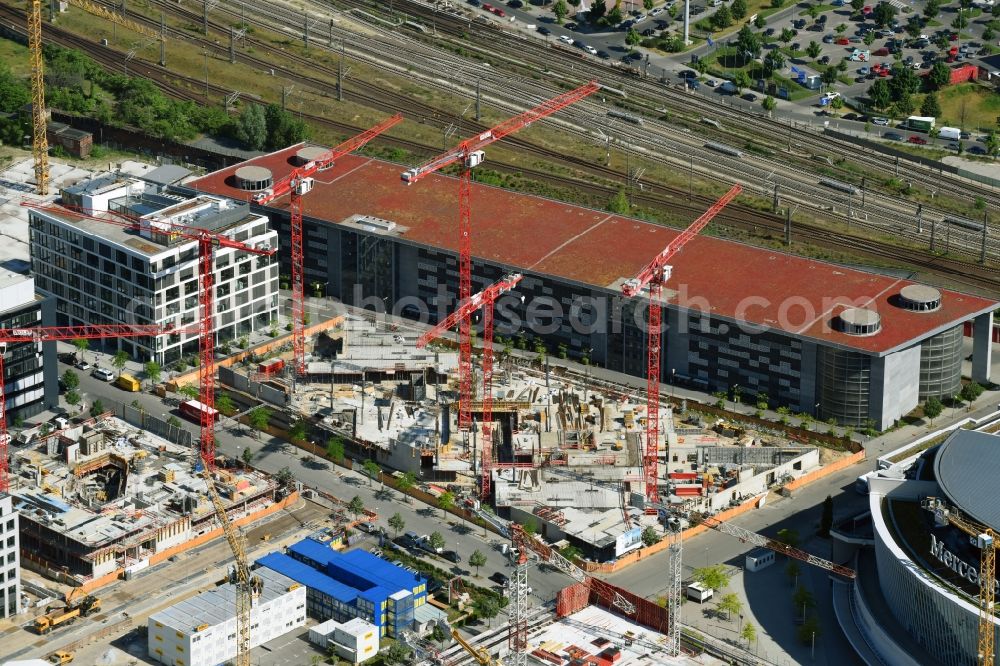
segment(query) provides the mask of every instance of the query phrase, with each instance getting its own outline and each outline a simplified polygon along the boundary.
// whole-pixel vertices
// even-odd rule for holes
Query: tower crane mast
[[[978,643],[977,647],[979,666],[993,666],[995,662],[995,610],[994,606],[995,594],[995,553],[997,534],[994,530],[965,516],[956,508],[936,496],[922,499],[922,507],[934,513],[936,523],[941,526],[949,524],[956,527],[969,536],[972,543],[980,549],[979,588],[978,602],[979,606]]]
[[[458,301],[459,307],[472,296],[471,285],[471,170],[485,159],[484,148],[516,131],[525,127],[585,98],[598,90],[600,85],[593,81],[576,89],[557,96],[492,128],[462,142],[455,148],[401,174],[401,179],[409,185],[417,182],[425,177],[454,163],[461,163],[461,172],[459,182],[459,280]],[[471,328],[469,319],[460,319],[459,324],[459,374],[460,394],[458,424],[459,429],[468,429],[471,424],[471,370]]]
[[[659,503],[659,495],[657,487],[657,462],[658,458],[661,351],[662,287],[671,276],[671,268],[667,262],[702,230],[743,189],[737,183],[701,216],[675,238],[634,278],[626,281],[621,288],[625,297],[636,297],[646,288],[649,298],[647,332],[647,392],[646,445],[643,462],[646,497],[649,504]],[[647,512],[656,512],[655,508],[647,507]]]
[[[493,316],[494,304],[499,297],[509,292],[524,278],[521,273],[513,273],[505,276],[500,280],[463,302],[457,309],[431,329],[419,337],[416,343],[417,348],[423,348],[432,340],[441,336],[450,329],[469,321],[472,314],[481,307],[483,308],[484,325],[483,344],[483,396],[482,405],[483,439],[481,459],[481,497],[488,497],[490,493],[492,462],[492,403],[493,327]],[[459,400],[471,399],[471,395],[467,398],[463,396]]]
[[[305,374],[304,270],[303,231],[301,197],[312,189],[315,174],[333,166],[337,159],[362,147],[370,141],[403,120],[402,114],[397,114],[332,148],[318,158],[294,169],[270,188],[253,196],[251,201],[260,205],[265,205],[282,196],[289,194],[291,257],[292,312],[292,333],[295,375],[300,377]]]
[[[272,257],[276,252],[276,248],[264,247],[255,247],[233,239],[223,234],[187,225],[156,218],[155,214],[137,219],[122,214],[101,216],[76,208],[72,209],[53,204],[24,201],[22,206],[50,212],[62,216],[74,216],[110,224],[134,231],[142,231],[172,239],[178,238],[198,242],[198,260],[200,317],[198,322],[199,344],[199,401],[209,408],[200,411],[200,459],[207,461],[210,469],[214,469],[215,453],[214,426],[215,382],[214,271],[214,249],[218,247],[229,248],[261,256]]]
[[[237,591],[237,652],[235,666],[250,666],[251,641],[250,636],[250,615],[255,589],[259,584],[250,573],[244,537],[236,531],[227,514],[223,503],[215,487],[210,461],[203,458],[202,475],[206,482],[210,497],[230,548],[235,558],[235,583]]]
[[[148,325],[91,325],[81,326],[15,328],[0,329],[0,495],[9,491],[8,450],[10,439],[7,427],[3,358],[8,344],[49,342],[82,339],[98,339],[154,336],[175,332],[172,326]]]

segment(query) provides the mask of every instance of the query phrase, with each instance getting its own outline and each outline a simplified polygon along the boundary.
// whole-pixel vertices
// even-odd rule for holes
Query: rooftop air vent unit
[[[942,296],[940,291],[936,288],[924,285],[913,284],[903,287],[900,291],[896,300],[900,308],[915,312],[932,312],[940,309],[942,302]]]
[[[257,166],[245,166],[237,169],[235,173],[236,184],[239,189],[247,191],[257,191],[266,189],[272,187],[273,183],[273,176],[271,170],[266,168]]]
[[[881,328],[881,319],[879,314],[872,309],[849,307],[842,311],[835,320],[837,329],[850,335],[861,336],[873,335],[879,332]]]

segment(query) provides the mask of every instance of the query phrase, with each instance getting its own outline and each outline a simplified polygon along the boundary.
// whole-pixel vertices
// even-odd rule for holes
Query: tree
[[[895,17],[897,12],[896,8],[887,2],[883,1],[876,5],[873,12],[873,18],[876,25],[880,28],[884,28],[890,24]]]
[[[643,5],[644,9],[648,11],[652,9],[654,6],[654,0],[643,0]]]
[[[793,585],[797,585],[797,579],[801,572],[801,568],[797,560],[789,559],[784,570],[790,581]]]
[[[955,28],[957,30],[961,30],[966,28],[969,24],[969,20],[963,12],[959,12],[956,16],[951,23],[951,27]]]
[[[72,340],[72,343],[77,349],[81,354],[82,359],[82,354],[90,348],[90,343],[88,339],[82,338]]]
[[[754,26],[759,30],[760,30],[766,27],[766,20],[762,14],[758,13],[755,18],[753,22]]]
[[[922,32],[923,28],[923,22],[919,16],[913,15],[908,20],[905,27],[907,34],[914,39],[918,38]]]
[[[276,150],[302,141],[309,135],[306,126],[301,119],[296,118],[293,114],[275,104],[269,104],[265,110],[265,117],[268,134],[265,149],[270,150]]]
[[[439,624],[435,624],[432,629],[430,636],[432,640],[442,646],[447,639],[447,635],[444,631]]]
[[[634,27],[630,27],[627,32],[625,42],[628,46],[633,47],[639,44],[642,39],[641,35]]]
[[[930,419],[931,423],[942,413],[944,406],[941,401],[941,400],[934,396],[932,396],[925,401],[923,409],[924,415]]]
[[[487,564],[487,558],[482,552],[477,549],[470,555],[468,562],[470,566],[476,567],[476,577],[479,577],[479,569]]]
[[[383,663],[391,665],[409,663],[411,650],[401,642],[393,642],[385,651],[381,652]]]
[[[268,138],[268,128],[264,108],[257,104],[249,104],[235,121],[235,137],[251,150],[259,151],[264,149]]]
[[[844,98],[842,97],[835,97],[830,103],[831,108],[836,111],[839,111],[843,109],[845,105]]]
[[[594,1],[587,15],[590,22],[596,25],[604,21],[607,11],[607,6],[605,0],[594,0]]]
[[[941,109],[935,93],[931,93],[926,95],[921,105],[920,111],[922,116],[935,117],[935,118],[941,115]]]
[[[445,545],[445,539],[441,533],[437,531],[435,531],[430,534],[429,539],[429,543],[432,549],[439,551],[443,549]]]
[[[381,472],[381,468],[377,462],[369,459],[363,463],[363,468],[370,478],[370,485],[376,478],[380,477]]]
[[[743,19],[747,14],[748,8],[746,0],[733,0],[730,9],[733,19],[738,20]]]
[[[623,188],[619,188],[618,192],[610,199],[607,208],[610,212],[621,215],[628,214],[630,207],[625,192]]]
[[[822,82],[827,88],[831,88],[837,81],[837,72],[836,67],[831,66],[822,72],[821,77]]]
[[[277,473],[275,477],[278,483],[283,486],[289,486],[294,480],[294,476],[290,469],[286,466],[283,466]]]
[[[776,72],[781,70],[785,65],[785,58],[783,54],[780,50],[775,49],[769,52],[763,61],[765,77],[770,77]]]
[[[623,19],[623,15],[621,10],[619,6],[614,6],[607,14],[607,24],[611,26],[616,26],[621,23]]]
[[[660,541],[660,537],[654,527],[651,525],[644,528],[641,535],[643,544],[648,547],[657,543]]]
[[[830,537],[830,531],[833,525],[834,512],[833,509],[833,498],[829,494],[824,501],[822,511],[820,526],[820,535],[824,537]]]
[[[747,622],[743,627],[740,633],[740,637],[747,642],[748,647],[756,640],[757,636],[756,629],[752,622]]]
[[[783,28],[779,36],[779,40],[787,45],[790,43],[795,36],[795,31],[790,28]]]
[[[1000,136],[997,135],[996,131],[989,131],[984,142],[987,155],[994,157],[1000,152]]]
[[[743,89],[748,88],[751,84],[749,74],[744,70],[739,70],[734,74],[733,83],[737,90],[738,95]]]
[[[807,47],[806,52],[810,59],[815,60],[818,58],[822,50],[822,48],[820,44],[814,40],[809,43]]]
[[[842,23],[837,26],[836,25],[835,32],[839,35],[841,35],[847,31],[847,24],[843,23]]]
[[[777,540],[794,548],[798,547],[800,542],[798,533],[795,529],[784,528],[779,530],[776,537]]]
[[[119,350],[112,359],[111,364],[121,373],[129,359],[128,353],[123,350]]]
[[[76,372],[68,368],[63,374],[62,379],[63,385],[67,391],[71,391],[76,390],[79,386],[80,381],[79,376]]]
[[[178,392],[184,397],[190,400],[196,400],[199,398],[200,394],[198,387],[190,384],[186,384],[179,387]]]
[[[406,496],[409,503],[409,495],[406,493],[416,485],[416,478],[413,472],[406,472],[396,480],[396,488]]]
[[[732,13],[728,5],[723,4],[710,19],[712,24],[718,29],[721,30],[732,25],[733,19]]]
[[[815,5],[811,5],[807,8],[806,12],[809,17],[815,20],[822,12],[819,6]]]
[[[796,610],[801,609],[804,617],[807,609],[815,607],[816,603],[814,596],[809,590],[802,586],[799,586],[793,596],[793,600]]]
[[[248,447],[247,447],[242,450],[241,457],[245,466],[248,467],[253,458],[253,454],[252,450]]]
[[[347,508],[350,513],[356,517],[364,512],[364,505],[363,501],[360,497],[356,495],[348,502]]]
[[[102,401],[98,399],[93,402],[90,411],[90,415],[95,418],[105,412],[105,410]]]
[[[155,361],[150,361],[145,364],[144,369],[145,374],[151,384],[155,384],[159,382],[162,371],[160,364]]]
[[[768,113],[769,117],[771,116],[777,105],[776,100],[771,96],[769,95],[764,98],[762,102],[762,106]]]
[[[308,425],[304,419],[298,418],[290,426],[288,433],[290,439],[302,441],[307,438]]]
[[[339,437],[332,437],[328,439],[326,452],[329,457],[336,462],[341,461],[344,457],[344,441]]]
[[[568,545],[559,550],[559,552],[563,557],[572,562],[576,560],[582,556],[582,551],[577,547],[572,545]]]
[[[479,617],[487,619],[491,628],[493,619],[498,614],[500,609],[499,602],[492,596],[482,595],[475,599],[473,606],[476,613]]]
[[[941,61],[936,61],[927,76],[928,83],[935,89],[940,89],[946,86],[950,83],[951,71],[947,64]],[[927,114],[936,116],[939,114]]]
[[[940,0],[927,0],[923,10],[923,14],[927,19],[931,19],[938,15],[941,5]]]
[[[888,82],[884,78],[880,78],[873,82],[868,91],[868,96],[873,106],[877,109],[885,109],[890,106],[892,97]]]
[[[874,42],[876,38],[874,31],[870,31],[864,35],[863,39],[864,45],[871,46]]]
[[[557,24],[562,25],[566,16],[568,15],[568,7],[565,0],[556,0],[553,10],[554,16],[555,14]]]
[[[65,397],[66,403],[74,407],[81,402],[81,395],[75,389],[71,389],[66,392]]]
[[[229,416],[236,412],[235,404],[231,397],[227,394],[223,393],[218,395],[215,402],[215,407],[224,415]]]
[[[741,58],[748,59],[752,59],[758,57],[762,49],[762,44],[760,35],[754,32],[749,25],[744,25],[737,34],[736,46]]]
[[[960,394],[963,400],[972,403],[983,393],[984,389],[981,385],[974,381],[963,386]]]
[[[730,582],[730,578],[726,571],[725,567],[721,565],[715,565],[696,569],[691,573],[694,580],[706,588],[716,590],[720,590],[726,588]]]
[[[781,8],[784,4],[785,0],[771,0],[771,4],[770,2],[772,8]]]
[[[445,517],[447,511],[451,509],[455,506],[455,497],[452,492],[446,491],[438,497],[437,505],[442,511],[442,517]]]
[[[404,531],[406,524],[404,519],[399,512],[392,514],[388,520],[388,524],[394,531],[394,535],[398,536],[399,532]]]
[[[739,614],[742,609],[742,602],[736,593],[729,593],[722,597],[717,606],[718,610],[727,613],[727,620],[731,621],[732,615],[735,614]]]
[[[271,412],[267,407],[259,406],[250,411],[248,415],[249,422],[252,428],[259,432],[265,432],[269,426],[271,416]]]
[[[805,644],[810,644],[815,638],[821,634],[821,628],[818,619],[814,616],[810,616],[805,619],[803,623],[798,629],[798,636],[801,642]]]
[[[865,5],[866,0],[850,0],[850,5],[855,14],[860,13]]]

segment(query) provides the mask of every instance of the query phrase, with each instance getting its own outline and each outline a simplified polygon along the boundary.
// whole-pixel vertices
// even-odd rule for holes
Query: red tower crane
[[[643,463],[647,503],[653,506],[660,501],[657,486],[657,460],[658,456],[661,352],[661,303],[662,287],[670,277],[671,269],[667,262],[705,227],[743,189],[737,183],[701,216],[675,238],[634,278],[625,282],[622,287],[622,293],[627,297],[638,296],[643,289],[648,289],[649,302],[647,331],[648,339],[646,445]],[[655,512],[656,508],[647,506],[647,512]]]
[[[456,147],[423,164],[402,173],[401,178],[407,184],[415,183],[428,175],[457,162],[462,163],[459,186],[459,285],[458,300],[459,306],[471,298],[471,170],[485,159],[483,148],[530,124],[581,100],[597,91],[600,86],[595,82],[590,82],[576,89],[553,98],[525,112],[462,142]],[[471,343],[470,323],[468,319],[460,319],[458,323],[460,352],[459,361],[460,396],[458,422],[459,429],[468,428],[471,424],[470,399],[471,393]]]
[[[292,310],[292,333],[294,356],[294,371],[297,377],[305,374],[305,351],[303,239],[301,197],[313,188],[315,173],[331,168],[338,158],[362,147],[375,137],[383,133],[403,120],[402,114],[397,114],[336,146],[317,158],[297,168],[266,190],[253,196],[252,201],[257,204],[265,205],[282,196],[289,194],[291,254]]]
[[[173,332],[175,328],[156,325],[90,325],[92,326],[14,328],[0,329],[0,344],[3,348],[0,352],[0,495],[9,491],[8,464],[8,449],[10,438],[7,428],[5,393],[5,382],[3,378],[3,358],[7,344],[65,341],[80,339],[94,339],[155,336]]]
[[[170,240],[180,239],[198,241],[199,300],[201,315],[198,322],[199,340],[199,401],[209,408],[201,411],[200,430],[200,458],[208,462],[209,469],[214,469],[215,453],[214,428],[215,381],[214,334],[214,247],[223,247],[263,256],[273,256],[277,249],[268,247],[255,247],[232,239],[222,234],[179,223],[175,223],[147,216],[137,220],[123,214],[112,214],[101,216],[75,208],[71,209],[54,204],[44,204],[25,201],[22,206],[48,211],[60,216],[71,215],[106,223]]]
[[[441,336],[448,330],[469,321],[473,312],[482,307],[484,320],[483,347],[483,399],[482,403],[483,441],[481,459],[481,497],[488,497],[490,493],[492,462],[492,440],[491,435],[492,413],[493,318],[494,304],[500,296],[511,291],[524,277],[519,273],[511,273],[501,279],[462,303],[458,309],[418,338],[416,345],[420,349],[432,340]],[[460,395],[460,401],[471,400],[471,379],[469,395]],[[460,414],[463,407],[460,403]]]

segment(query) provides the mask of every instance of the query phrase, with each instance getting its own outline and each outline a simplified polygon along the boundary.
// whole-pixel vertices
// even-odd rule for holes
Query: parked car
[[[512,8],[517,9],[523,7],[524,2],[523,4],[522,0],[508,0],[507,5]]]
[[[91,376],[104,381],[109,382],[114,380],[114,374],[111,370],[97,366],[91,371]]]
[[[870,120],[874,125],[883,126],[888,126],[889,122],[889,119],[884,117],[874,117]]]
[[[870,73],[870,68],[866,66],[863,66],[858,69],[858,74],[862,76],[868,76],[866,75]]]
[[[440,555],[445,559],[453,563],[457,563],[461,562],[461,557],[456,551],[452,550],[446,550]]]
[[[741,95],[741,99],[751,102],[757,101],[756,100],[756,96],[753,92],[748,92]]]
[[[889,133],[884,134],[884,138],[888,140],[897,141],[903,141],[903,136],[897,133],[891,132],[887,132]]]
[[[822,42],[828,44],[832,44],[834,41],[834,36],[830,34],[828,34],[823,37]]]
[[[574,41],[571,37],[564,35],[560,35],[559,37],[559,41],[563,42],[564,44],[571,45],[575,42]]]
[[[542,36],[547,36],[551,34],[551,30],[544,26],[540,26],[536,28],[538,33],[544,35]]]
[[[692,90],[698,90],[700,87],[700,82],[696,79],[687,79],[686,82],[687,87]]]
[[[607,51],[603,50],[598,50],[597,55],[600,58],[605,59],[609,59],[610,55]]]
[[[72,365],[77,362],[77,355],[73,352],[67,352],[63,353],[58,353],[57,357],[60,362]]]
[[[926,139],[921,138],[923,137],[912,135],[906,140],[910,143],[918,145],[926,145],[927,143]]]
[[[845,37],[841,37],[836,40],[836,44],[839,45],[845,46],[849,44],[850,43],[849,39]]]
[[[698,77],[698,73],[693,70],[684,70],[679,73],[680,78],[685,79],[695,79]]]
[[[643,36],[647,37],[651,37],[656,34],[656,29],[654,28],[648,28],[639,33]]]
[[[709,78],[711,79],[706,80],[706,85],[713,88],[717,86],[718,82],[714,79]]]
[[[830,63],[830,58],[828,55],[824,55],[820,60],[820,64],[826,65]]]
[[[503,587],[506,587],[509,583],[509,578],[505,575],[499,572],[497,572],[489,576],[489,581],[490,580]]]
[[[74,364],[74,367],[79,370],[85,371],[90,369],[91,365],[86,361],[81,359]]]

